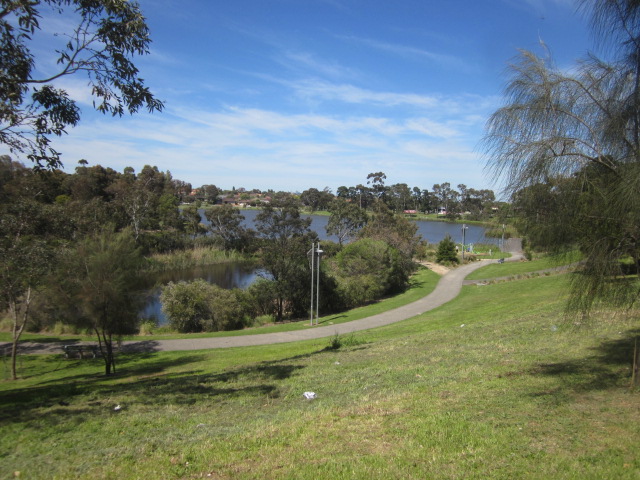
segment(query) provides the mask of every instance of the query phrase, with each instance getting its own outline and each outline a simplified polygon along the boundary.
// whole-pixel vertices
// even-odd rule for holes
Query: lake
[[[228,289],[235,288],[245,288],[252,284],[260,275],[261,270],[253,264],[242,262],[236,262],[189,269],[159,274],[155,277],[156,285],[165,285],[171,281],[191,281],[197,279],[202,279]],[[431,244],[438,244],[448,233],[456,243],[462,243],[462,224],[417,220],[418,233]],[[155,318],[159,325],[165,325],[167,320],[161,309],[160,296],[161,287],[158,286],[148,291],[145,307],[140,311],[140,318],[147,319]],[[477,243],[489,243],[498,244],[498,238],[485,238],[485,228],[477,225],[467,225],[465,240],[466,245]],[[337,242],[337,237],[327,235],[325,228],[330,216],[318,215],[306,215],[312,219],[311,229],[316,232],[321,240],[329,240]],[[254,220],[260,210],[241,210],[242,215],[246,217],[243,225],[247,228],[255,228]],[[204,224],[208,224],[202,209],[200,213]]]
[[[420,220],[416,220],[418,227],[418,233],[425,240],[433,244],[438,244],[448,233],[456,243],[462,243],[462,224],[455,223]],[[338,241],[337,237],[327,235],[325,228],[329,220],[329,215],[303,215],[303,217],[310,217],[312,221],[310,228],[318,234],[320,240],[330,240],[336,242]],[[478,225],[467,225],[466,238],[465,244],[476,243],[498,243],[498,239],[485,237],[485,228]],[[243,225],[246,228],[250,228],[255,229],[255,219],[261,210],[248,209],[240,211],[245,218]],[[199,210],[201,215],[203,224],[208,225],[209,223],[204,215],[204,210]]]

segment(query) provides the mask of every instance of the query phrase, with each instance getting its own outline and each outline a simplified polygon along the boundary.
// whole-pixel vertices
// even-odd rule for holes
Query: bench
[[[91,358],[95,358],[101,353],[97,345],[64,345],[63,347],[65,358],[73,358],[77,357],[83,359],[85,358],[85,354],[91,354]]]

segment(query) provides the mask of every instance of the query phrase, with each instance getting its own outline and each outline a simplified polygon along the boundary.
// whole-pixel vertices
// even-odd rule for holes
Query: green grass
[[[565,266],[578,261],[579,257],[577,253],[561,259],[548,256],[542,257],[531,261],[513,262],[506,262],[502,264],[491,264],[476,270],[466,277],[469,280],[489,279],[503,277],[514,276],[554,269],[561,266]]]
[[[118,376],[103,378],[101,360],[64,360],[57,356],[25,356],[20,359],[23,380],[0,383],[0,478],[10,478],[17,470],[22,478],[76,478],[353,479],[517,479],[636,479],[640,474],[640,404],[637,393],[628,390],[632,336],[638,334],[637,319],[615,319],[604,313],[593,325],[578,327],[562,320],[567,274],[482,286],[465,286],[459,298],[431,312],[394,325],[358,333],[340,349],[328,349],[330,339],[270,346],[204,351],[159,353],[120,357]],[[304,400],[304,391],[315,391],[316,400]]]
[[[363,318],[394,309],[413,302],[429,294],[435,287],[441,277],[432,271],[421,266],[411,278],[409,288],[404,292],[398,295],[384,299],[376,303],[336,314],[323,316],[318,319],[318,325],[323,326],[343,323]],[[299,330],[309,327],[309,319],[304,320],[233,331],[195,334],[182,334],[174,333],[159,335],[144,335],[144,340],[165,339],[200,338],[238,336]],[[70,341],[88,341],[95,340],[95,336],[81,335],[62,336],[50,334],[26,333],[21,336],[21,341],[43,342]],[[11,334],[7,332],[0,332],[0,341],[11,341]],[[125,336],[123,340],[139,340],[141,336]]]

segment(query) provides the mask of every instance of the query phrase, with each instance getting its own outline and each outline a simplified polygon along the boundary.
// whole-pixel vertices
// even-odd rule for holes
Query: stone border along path
[[[313,327],[303,330],[239,336],[206,338],[158,340],[125,341],[121,343],[120,350],[124,352],[187,351],[194,350],[239,347],[283,343],[322,338],[384,326],[414,317],[436,308],[452,300],[459,294],[466,276],[476,269],[491,263],[497,263],[497,260],[480,260],[451,270],[442,277],[433,291],[428,295],[410,304],[369,317],[341,324]],[[22,342],[19,345],[19,354],[43,354],[60,353],[63,343],[44,343]],[[508,239],[504,249],[513,255],[506,261],[518,261],[522,258],[521,243],[519,239]],[[11,347],[11,343],[1,343],[0,352],[4,352]]]

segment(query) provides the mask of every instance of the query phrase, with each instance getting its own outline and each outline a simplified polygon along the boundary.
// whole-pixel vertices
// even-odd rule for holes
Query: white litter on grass
[[[465,327],[465,324],[463,324],[460,326],[461,328]]]
[[[316,393],[314,392],[304,392],[303,395],[306,399],[315,399],[316,397]]]
[[[114,411],[116,411],[116,412],[121,410],[123,408],[119,405],[117,405],[114,407]]]

